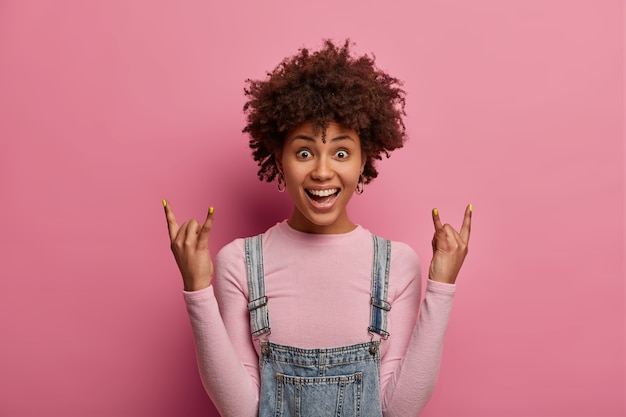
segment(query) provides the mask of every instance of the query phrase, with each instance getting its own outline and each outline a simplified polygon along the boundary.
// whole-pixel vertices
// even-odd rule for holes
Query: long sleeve
[[[224,417],[256,417],[258,413],[258,401],[259,387],[258,368],[254,366],[250,369],[249,363],[241,359],[246,357],[255,361],[256,355],[249,339],[243,343],[234,343],[227,331],[214,292],[214,285],[203,290],[192,292],[184,292],[184,297],[194,336],[198,366],[201,379],[207,393],[220,413]],[[222,274],[216,271],[215,281],[219,281]],[[246,327],[246,321],[238,323],[240,327]],[[229,286],[218,286],[221,288]]]
[[[455,286],[428,280],[424,300],[421,305],[418,322],[413,329],[409,343],[403,358],[394,370],[383,389],[383,413],[385,417],[405,417],[418,416],[431,397],[437,381],[441,360],[445,333],[451,309]]]

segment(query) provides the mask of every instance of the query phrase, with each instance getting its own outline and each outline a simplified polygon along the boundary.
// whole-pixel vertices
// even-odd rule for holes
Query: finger
[[[455,244],[456,248],[461,250],[464,254],[467,254],[468,250],[468,243],[467,241],[463,239],[461,235],[455,231],[454,238],[455,240]]]
[[[439,209],[435,208],[432,210],[432,214],[434,226],[436,231],[439,232],[443,227],[443,226],[440,219],[438,210]]]
[[[169,236],[171,242],[173,242],[178,232],[179,228],[172,209],[167,200],[162,200],[163,205],[167,222]]]
[[[214,208],[209,206],[206,219],[199,232],[198,239],[198,247],[204,248],[208,246],[208,239],[210,231],[212,226],[214,215]]]
[[[185,241],[186,237],[187,229],[189,225],[189,222],[184,222],[179,228],[176,235],[172,241],[172,243],[180,247],[182,247],[182,246]]]
[[[438,240],[438,246],[447,251],[451,250],[455,250],[460,244],[460,236],[458,232],[449,223],[444,224]]]
[[[461,238],[467,243],[469,242],[471,227],[471,220],[473,208],[472,204],[469,204],[466,208],[462,226],[460,232]]]
[[[197,236],[199,231],[199,223],[194,219],[192,219],[187,222],[187,225],[184,236],[184,242],[186,247],[195,248],[197,240]]]

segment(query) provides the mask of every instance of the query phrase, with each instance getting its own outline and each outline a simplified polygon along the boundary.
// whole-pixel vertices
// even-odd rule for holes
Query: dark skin
[[[171,249],[173,253],[180,271],[182,275],[185,291],[196,291],[208,287],[211,283],[213,272],[213,266],[208,247],[208,241],[214,217],[213,208],[209,208],[205,221],[201,225],[194,219],[184,222],[180,227],[178,224],[171,206],[164,200],[163,201],[171,245]]]
[[[459,232],[449,224],[442,224],[437,208],[433,210],[432,214],[435,231],[432,242],[433,252],[433,257],[429,269],[429,279],[450,284],[454,284],[468,251],[468,246],[471,228],[472,206],[470,203],[466,208],[461,228]]]

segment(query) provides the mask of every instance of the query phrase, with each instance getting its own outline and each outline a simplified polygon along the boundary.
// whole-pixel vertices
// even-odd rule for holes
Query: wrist
[[[196,285],[190,286],[184,285],[184,291],[189,292],[199,291],[208,288],[210,285],[210,283],[203,285]]]
[[[429,280],[436,282],[438,282],[448,284],[455,284],[456,278],[456,277],[450,279],[435,277],[434,279],[433,277],[429,275]]]
[[[193,279],[183,280],[183,287],[184,291],[190,292],[202,290],[208,288],[211,284],[212,281],[210,275],[208,279]]]

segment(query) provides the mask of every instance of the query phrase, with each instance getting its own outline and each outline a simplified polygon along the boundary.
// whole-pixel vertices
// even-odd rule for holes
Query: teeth
[[[309,193],[313,195],[321,197],[326,197],[334,194],[339,190],[337,189],[328,189],[326,190],[308,190]]]

